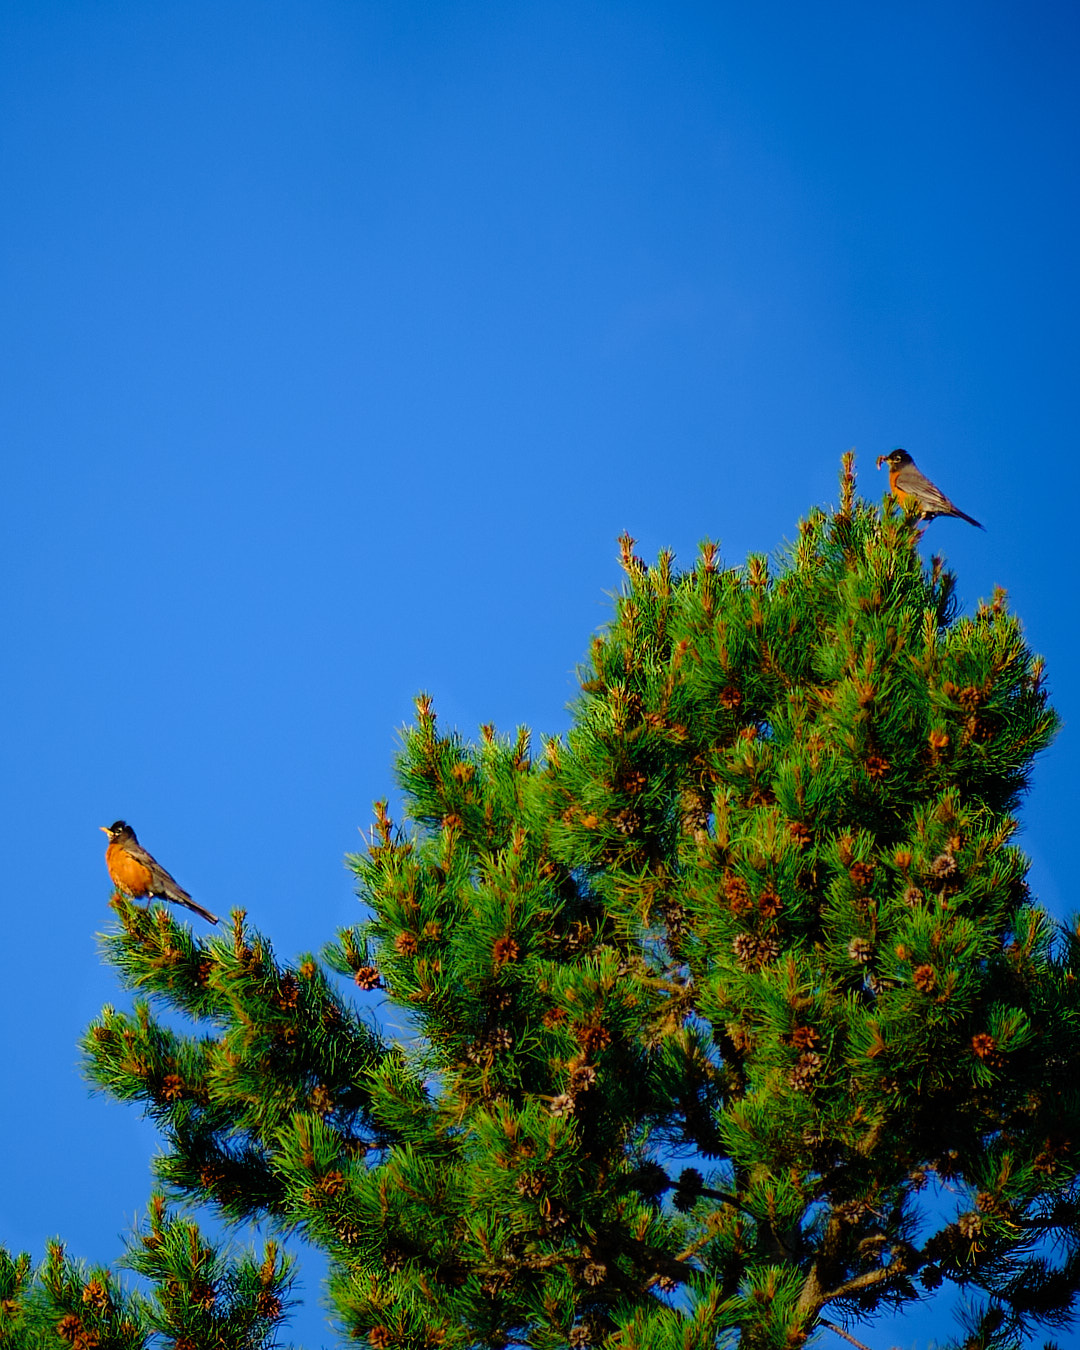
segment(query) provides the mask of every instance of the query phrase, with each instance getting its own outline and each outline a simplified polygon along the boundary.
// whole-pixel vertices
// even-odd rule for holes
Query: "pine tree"
[[[124,984],[143,996],[131,1014],[107,1008],[84,1041],[91,1078],[113,1096],[145,1104],[166,1135],[159,1179],[172,1198],[212,1204],[227,1220],[267,1219],[329,1253],[331,1302],[342,1336],[373,1347],[608,1347],[612,1350],[794,1350],[821,1327],[857,1328],[952,1285],[969,1296],[957,1345],[998,1350],[1066,1326],[1080,1278],[1078,931],[1058,928],[1030,897],[1015,815],[1035,758],[1056,730],[1042,673],[1002,595],[958,618],[953,575],[921,561],[916,521],[856,499],[851,457],[845,458],[839,510],[811,512],[782,558],[724,568],[712,543],[683,574],[666,553],[648,568],[622,540],[626,579],[610,626],[594,640],[570,731],[533,754],[526,731],[505,739],[486,726],[477,745],[442,731],[425,696],[398,759],[405,823],[379,802],[369,848],[351,860],[369,916],[316,957],[284,964],[238,910],[227,935],[198,941],[172,914],[113,899],[121,923],[107,950]],[[388,1003],[410,1034],[394,1044],[377,1028]],[[202,1036],[171,1031],[155,1010],[197,1020]],[[356,982],[363,1014],[326,967]]]

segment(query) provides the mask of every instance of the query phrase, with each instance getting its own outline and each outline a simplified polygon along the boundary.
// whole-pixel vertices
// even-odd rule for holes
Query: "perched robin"
[[[882,463],[888,463],[890,488],[897,501],[903,506],[912,503],[918,506],[920,518],[928,522],[938,516],[953,516],[961,518],[983,530],[981,523],[957,508],[938,488],[919,471],[910,455],[905,450],[898,448],[888,454],[877,457],[877,466],[880,470]]]
[[[100,827],[107,835],[106,864],[111,879],[118,889],[136,898],[159,897],[187,907],[212,924],[218,924],[218,918],[194,902],[172,877],[139,843],[132,828],[122,819],[107,827]]]

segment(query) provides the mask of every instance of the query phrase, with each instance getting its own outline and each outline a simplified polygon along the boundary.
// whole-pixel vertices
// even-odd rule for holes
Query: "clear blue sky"
[[[1059,915],[1070,907],[1078,686],[1076,495],[1078,12],[1071,4],[891,0],[869,3],[400,0],[3,0],[0,4],[0,428],[4,457],[2,504],[7,934],[0,1016],[5,1083],[0,1121],[0,1242],[35,1252],[57,1231],[84,1258],[108,1260],[147,1196],[155,1132],[130,1109],[89,1096],[77,1070],[76,1036],[116,988],[97,958],[95,934],[110,922],[99,826],[123,815],[194,896],[219,913],[243,905],[285,956],[317,948],[357,911],[342,860],[391,782],[395,734],[424,688],[449,724],[562,730],[580,660],[618,582],[615,536],[628,527],[647,556],[668,545],[687,561],[703,536],[719,537],[728,562],[781,544],[810,505],[835,500],[839,454],[855,444],[864,492],[881,495],[873,457],[899,444],[988,532],[944,519],[927,536],[958,572],[965,604],[1005,585],[1048,669],[1066,731],[1039,766],[1024,817],[1036,892]],[[928,1322],[870,1330],[872,1347],[926,1343]],[[329,1343],[312,1288],[294,1334],[310,1348]]]

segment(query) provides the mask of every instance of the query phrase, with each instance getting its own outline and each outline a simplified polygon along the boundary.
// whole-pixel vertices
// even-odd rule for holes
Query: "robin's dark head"
[[[899,469],[905,465],[913,463],[912,458],[907,451],[901,448],[896,448],[886,455],[879,456],[877,462],[877,467],[880,468],[883,463],[888,463],[892,469]]]
[[[134,832],[130,826],[123,820],[119,820],[107,827],[98,827],[108,835],[110,843],[118,842],[122,840],[135,838]]]

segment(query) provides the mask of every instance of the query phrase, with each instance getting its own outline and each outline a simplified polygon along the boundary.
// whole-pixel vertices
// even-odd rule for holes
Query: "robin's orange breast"
[[[134,858],[119,845],[111,842],[106,849],[106,859],[107,869],[112,880],[118,888],[135,897],[143,897],[148,894],[152,881],[152,873],[149,868]]]
[[[889,478],[891,491],[898,501],[903,504],[911,499],[912,495],[899,486],[898,480],[900,471],[890,466]]]

